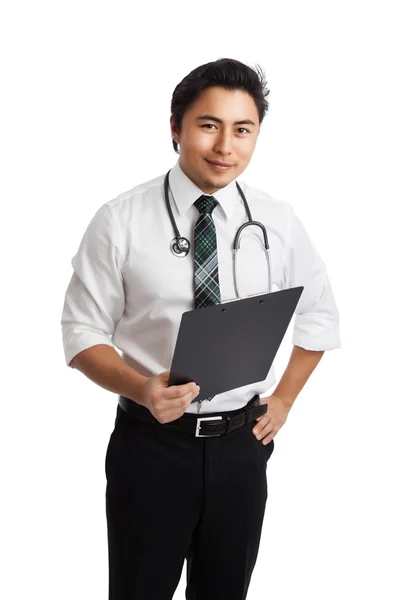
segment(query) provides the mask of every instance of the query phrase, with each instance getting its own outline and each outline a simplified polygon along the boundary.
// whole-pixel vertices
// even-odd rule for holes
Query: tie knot
[[[203,213],[211,214],[214,209],[218,204],[218,201],[212,196],[201,195],[194,203],[200,214],[205,214]]]

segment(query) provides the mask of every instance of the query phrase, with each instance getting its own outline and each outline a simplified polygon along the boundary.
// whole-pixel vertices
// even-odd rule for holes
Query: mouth
[[[227,163],[208,161],[210,160],[205,159],[208,164],[214,169],[218,171],[226,171],[235,166]]]

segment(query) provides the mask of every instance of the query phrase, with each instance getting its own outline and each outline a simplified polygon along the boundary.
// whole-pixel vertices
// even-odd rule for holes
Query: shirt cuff
[[[76,331],[70,333],[64,345],[64,351],[66,364],[71,368],[75,368],[69,364],[74,357],[79,353],[93,346],[101,344],[109,345],[114,348],[114,346],[109,337],[95,332],[87,331]]]
[[[299,346],[307,350],[320,351],[324,351],[336,349],[342,347],[340,337],[338,324],[336,319],[330,326],[321,314],[308,313],[303,315],[296,315],[294,325],[292,340],[293,345]]]

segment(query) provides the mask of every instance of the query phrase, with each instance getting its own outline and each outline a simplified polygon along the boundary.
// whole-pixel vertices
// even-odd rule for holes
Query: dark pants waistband
[[[231,411],[223,411],[219,413],[209,413],[202,416],[188,413],[173,421],[161,424],[146,407],[142,406],[128,398],[123,396],[119,396],[118,405],[119,409],[133,417],[149,423],[153,423],[163,427],[169,427],[200,437],[216,436],[225,435],[242,427],[267,412],[267,404],[260,404],[259,399],[259,394],[256,394],[245,406],[239,409]]]

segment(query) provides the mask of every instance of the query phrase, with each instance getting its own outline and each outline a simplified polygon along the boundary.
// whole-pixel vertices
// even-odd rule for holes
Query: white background
[[[38,2],[12,2],[1,9],[1,238],[2,278],[1,527],[2,573],[0,595],[8,600],[39,597],[43,600],[107,600],[108,580],[104,458],[115,415],[117,397],[65,365],[60,322],[65,291],[73,271],[70,261],[93,214],[101,204],[140,183],[165,173],[176,161],[169,130],[170,100],[175,86],[196,66],[224,56],[263,66],[268,81],[270,106],[251,163],[240,179],[292,204],[327,266],[340,314],[342,349],[327,352],[295,402],[288,419],[275,438],[275,451],[268,465],[268,497],[261,544],[247,600],[348,600],[374,598],[399,599],[399,377],[398,326],[399,136],[399,25],[394,2],[334,1],[211,3],[168,2],[164,4],[124,2]],[[291,326],[275,360],[277,376],[281,376],[289,359]],[[174,600],[184,599],[186,564]]]

